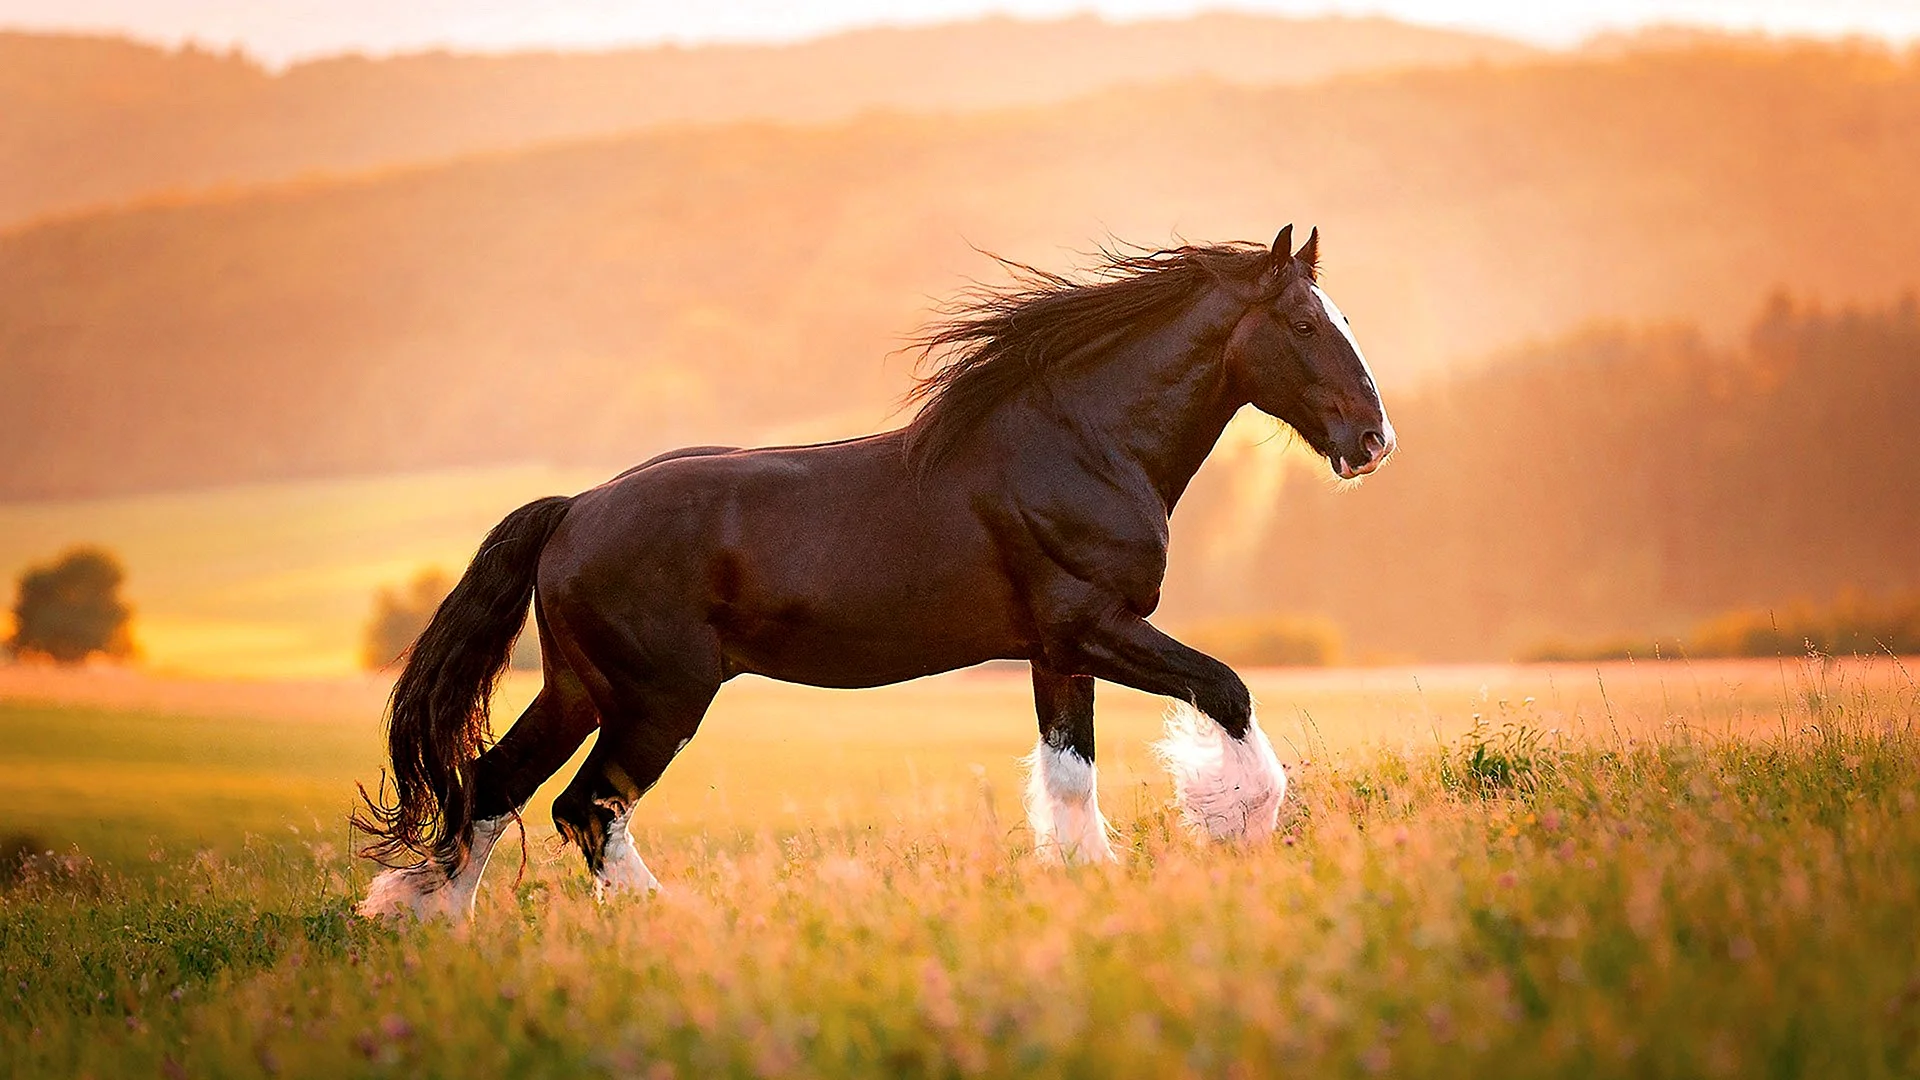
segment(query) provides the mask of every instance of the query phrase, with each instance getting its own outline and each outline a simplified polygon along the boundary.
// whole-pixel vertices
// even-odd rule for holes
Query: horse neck
[[[1079,437],[1100,445],[1108,457],[1135,464],[1160,496],[1169,515],[1243,401],[1234,400],[1222,358],[1226,339],[1245,306],[1217,288],[1206,292],[1165,325],[1123,345],[1081,369],[1080,377],[1060,389],[1062,397],[1073,397]]]

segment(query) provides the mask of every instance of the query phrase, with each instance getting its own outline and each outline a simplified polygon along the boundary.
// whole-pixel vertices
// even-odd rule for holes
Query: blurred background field
[[[41,850],[78,850],[130,873],[141,873],[155,851],[172,860],[203,846],[232,855],[250,835],[272,843],[325,843],[342,852],[353,846],[344,825],[357,783],[376,784],[382,763],[380,710],[388,682],[378,677],[301,681],[212,682],[125,674],[0,668],[0,823]],[[843,831],[953,814],[988,815],[1011,833],[1024,829],[1017,759],[1036,737],[1025,667],[1010,664],[868,691],[823,691],[744,677],[726,687],[698,736],[647,800],[636,826],[672,838],[808,829]],[[1428,749],[1513,725],[1580,740],[1648,739],[1684,729],[1711,737],[1781,734],[1783,714],[1804,707],[1830,679],[1882,691],[1912,689],[1906,665],[1887,658],[1818,663],[1774,660],[1302,670],[1255,669],[1246,674],[1283,760],[1294,765],[1330,753]],[[1150,811],[1167,799],[1165,775],[1148,753],[1166,703],[1118,686],[1100,688],[1100,762],[1104,802],[1116,816]],[[546,806],[578,764],[578,754],[529,806],[526,825],[537,849],[559,856]],[[515,673],[504,683],[494,714],[502,727],[538,689],[538,676]]]
[[[1734,617],[1899,607],[1920,593],[1920,441],[1901,404],[1920,394],[1920,212],[1899,179],[1920,169],[1920,61],[1903,39],[1792,39],[1655,27],[1553,45],[1389,20],[1209,14],[1143,21],[987,19],[747,46],[312,58],[275,70],[245,55],[47,32],[0,36],[0,574],[12,577],[78,542],[119,553],[145,665],[197,677],[322,677],[355,671],[375,593],[430,569],[456,573],[487,525],[529,497],[578,491],[675,444],[811,441],[896,425],[914,361],[900,349],[955,289],[998,272],[980,249],[1063,269],[1101,241],[1265,239],[1287,220],[1322,227],[1328,286],[1355,323],[1402,439],[1392,470],[1358,491],[1337,490],[1270,420],[1238,420],[1180,507],[1162,620],[1237,647],[1235,662],[1501,662],[1541,656],[1648,655]],[[1844,652],[1915,647],[1852,625],[1815,646]]]
[[[340,479],[107,498],[0,502],[0,565],[19,568],[80,541],[104,545],[130,566],[129,597],[136,609],[136,642],[145,668],[178,675],[291,678],[346,675],[361,668],[361,642],[377,588],[404,580],[422,566],[462,569],[476,542],[507,509],[541,495],[587,487],[605,477],[531,466],[396,477]]]

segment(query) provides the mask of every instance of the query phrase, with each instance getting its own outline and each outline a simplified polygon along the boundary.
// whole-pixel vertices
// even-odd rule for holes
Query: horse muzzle
[[[1342,453],[1330,454],[1333,471],[1343,480],[1352,480],[1370,474],[1379,468],[1398,446],[1392,426],[1383,418],[1378,427],[1370,427],[1362,431],[1357,441],[1357,452],[1350,455]]]

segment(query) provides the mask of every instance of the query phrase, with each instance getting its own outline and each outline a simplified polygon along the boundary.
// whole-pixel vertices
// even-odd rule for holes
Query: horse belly
[[[732,667],[732,673],[749,673],[796,684],[839,689],[857,689],[885,686],[968,667],[993,659],[1019,659],[1023,656],[1007,655],[1008,650],[980,648],[899,649],[882,646],[870,649],[851,648],[840,642],[825,643],[825,649],[817,651],[798,641],[789,647],[762,651],[757,655],[743,657]]]
[[[1010,586],[996,574],[941,573],[937,570],[850,561],[788,589],[773,590],[722,612],[717,622],[731,668],[802,684],[846,688],[886,685],[973,665],[991,659],[1025,658],[1031,651],[1013,606]]]

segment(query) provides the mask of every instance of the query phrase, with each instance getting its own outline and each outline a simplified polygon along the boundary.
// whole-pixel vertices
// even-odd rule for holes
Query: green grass
[[[144,872],[152,856],[207,847],[238,851],[250,836],[329,832],[340,847],[347,843],[342,821],[349,805],[353,777],[377,777],[375,730],[371,717],[361,724],[254,721],[25,703],[0,704],[0,790],[0,828],[16,837],[36,837],[42,849],[77,847],[120,872]]]
[[[1058,1075],[1912,1076],[1920,1072],[1920,807],[1920,697],[1910,683],[1817,664],[1783,680],[1774,715],[1735,735],[1671,721],[1664,685],[1615,690],[1596,715],[1567,717],[1520,697],[1441,702],[1443,735],[1295,744],[1284,837],[1254,851],[1208,848],[1184,836],[1143,775],[1106,776],[1105,796],[1130,854],[1118,871],[1066,871],[1033,860],[1004,765],[973,770],[975,754],[1012,733],[1013,682],[941,683],[878,696],[882,706],[923,705],[927,742],[917,750],[858,711],[827,724],[860,696],[751,692],[736,704],[712,757],[669,779],[639,842],[670,890],[654,900],[595,905],[576,864],[535,832],[523,880],[512,838],[495,860],[473,928],[374,926],[347,914],[366,872],[345,859],[337,836],[200,823],[171,841],[151,815],[125,824],[157,836],[162,860],[42,856],[0,894],[0,1040],[11,1076],[373,1076]],[[206,721],[0,705],[0,735],[62,721],[82,744],[49,735],[1,745],[20,774],[88,759],[270,778],[276,790],[302,775],[330,800],[367,753],[365,727],[291,755],[272,750],[294,725],[251,725],[229,745],[206,745]],[[914,785],[822,810],[836,777],[919,753]],[[1150,703],[1112,694],[1116,728],[1133,736]],[[775,760],[754,771],[741,758],[772,732],[788,732]],[[719,814],[724,785],[742,814]]]

